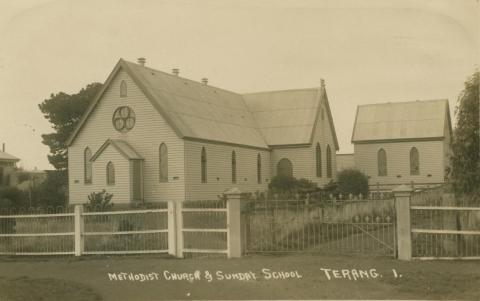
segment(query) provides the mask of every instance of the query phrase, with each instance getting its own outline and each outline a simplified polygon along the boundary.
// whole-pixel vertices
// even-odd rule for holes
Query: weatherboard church
[[[207,79],[197,82],[181,77],[177,68],[170,74],[147,67],[144,59],[140,58],[137,64],[120,59],[67,142],[68,147],[69,197],[70,203],[85,203],[90,193],[105,190],[113,195],[114,203],[153,202],[168,200],[200,200],[215,199],[228,188],[237,187],[243,192],[265,191],[272,177],[279,174],[292,175],[297,178],[306,178],[323,186],[336,177],[336,152],[339,148],[324,83],[315,88],[239,94],[209,85]]]

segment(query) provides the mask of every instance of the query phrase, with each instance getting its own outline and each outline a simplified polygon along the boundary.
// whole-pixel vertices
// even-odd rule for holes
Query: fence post
[[[183,201],[180,201],[175,204],[175,226],[173,230],[176,234],[176,257],[181,258],[183,258],[183,215],[182,211],[183,205]]]
[[[175,201],[170,200],[169,202],[168,200],[168,217],[167,215],[168,221],[168,254],[173,256],[177,256],[176,250],[177,246],[177,242],[176,213],[176,205]]]
[[[412,192],[411,188],[405,185],[400,185],[392,190],[395,198],[396,221],[397,235],[397,241],[398,259],[403,260],[411,260],[412,256],[411,226],[410,213],[410,201]]]
[[[227,232],[227,244],[228,252],[227,254],[228,258],[234,258],[241,257],[241,195],[241,191],[237,188],[232,188],[224,193],[227,199]]]
[[[83,205],[79,205],[77,204],[74,208],[74,240],[75,256],[81,256],[84,250],[84,239],[83,235],[84,229],[84,222],[82,214],[83,214]]]

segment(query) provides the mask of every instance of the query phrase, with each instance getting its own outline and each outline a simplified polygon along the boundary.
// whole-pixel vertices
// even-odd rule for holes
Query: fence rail
[[[425,191],[412,194],[412,201],[415,205],[410,206],[412,242],[412,254],[413,258],[425,260],[430,259],[480,259],[480,207],[465,206],[458,206],[458,201],[450,194],[439,193],[438,191]],[[461,202],[462,205],[466,205],[466,203]]]

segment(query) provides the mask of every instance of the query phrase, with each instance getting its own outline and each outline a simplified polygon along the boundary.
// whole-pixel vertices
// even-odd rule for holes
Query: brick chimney
[[[174,68],[173,70],[172,68],[172,74],[176,76],[180,76],[179,75],[180,70],[178,68]]]
[[[141,65],[141,66],[145,66],[146,60],[144,57],[141,57],[137,59],[137,63]]]
[[[208,78],[202,78],[202,80],[201,80],[204,85],[207,85],[208,83]]]
[[[5,152],[5,143],[3,143],[2,146],[2,152]]]

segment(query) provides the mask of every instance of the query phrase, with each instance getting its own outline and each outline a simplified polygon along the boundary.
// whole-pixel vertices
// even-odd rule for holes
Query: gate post
[[[412,256],[411,226],[410,213],[410,201],[412,192],[411,188],[405,185],[400,185],[392,190],[395,198],[396,221],[397,235],[397,249],[398,259],[403,260],[411,260]]]
[[[175,201],[168,201],[168,213],[167,217],[168,223],[168,255],[176,256],[177,241],[176,214],[176,205]]]
[[[241,191],[237,188],[232,188],[224,193],[227,199],[227,205],[226,203],[227,211],[227,258],[236,258],[241,257],[241,204]]]
[[[81,256],[84,251],[84,239],[83,235],[84,229],[84,220],[82,215],[83,213],[83,204],[77,204],[74,208],[74,252],[75,256]]]

